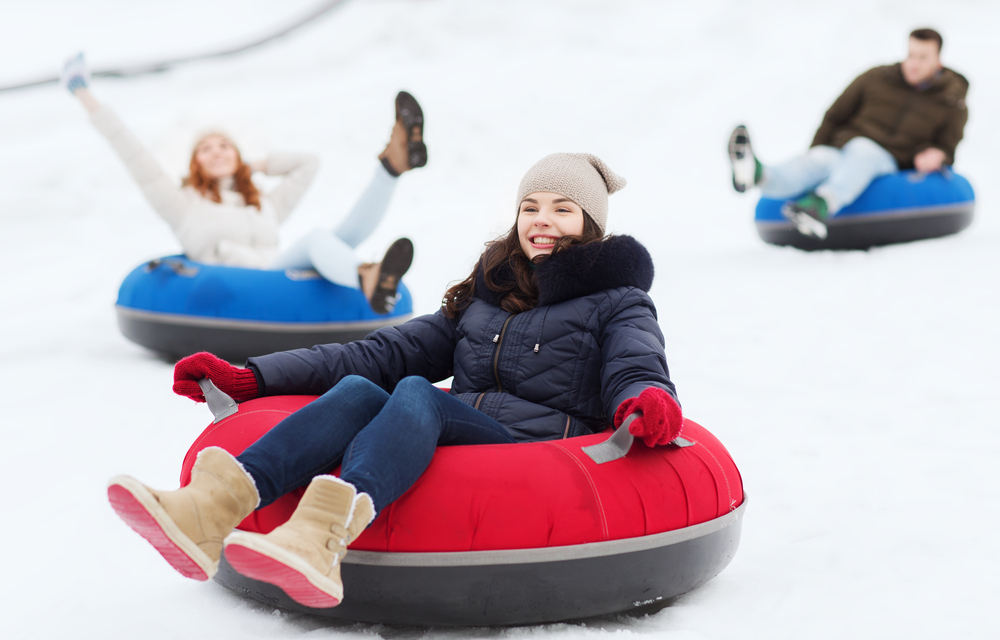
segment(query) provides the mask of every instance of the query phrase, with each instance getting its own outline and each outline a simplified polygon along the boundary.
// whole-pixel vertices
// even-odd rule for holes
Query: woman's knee
[[[333,396],[343,396],[343,394],[349,394],[351,398],[364,399],[384,399],[387,394],[384,389],[374,383],[363,377],[358,375],[350,375],[343,378],[332,388],[324,394],[323,398],[327,398]]]
[[[419,376],[406,376],[396,386],[393,392],[393,396],[397,393],[419,396],[428,396],[433,392],[441,393],[442,391],[429,382],[427,379]]]
[[[415,376],[410,376],[403,379],[397,384],[390,397],[389,403],[408,409],[408,413],[413,417],[413,423],[432,424],[437,415],[436,402],[439,394],[445,394],[423,377]]]
[[[354,374],[343,377],[333,388],[350,389],[364,389],[370,386],[374,388],[378,386],[367,379],[359,375],[352,375]]]
[[[329,238],[333,235],[328,231],[316,228],[309,231],[302,237],[305,244],[311,248],[316,248],[321,249],[329,242]]]

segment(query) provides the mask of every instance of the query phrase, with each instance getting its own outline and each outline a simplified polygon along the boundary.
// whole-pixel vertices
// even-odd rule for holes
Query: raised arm
[[[126,127],[112,110],[98,102],[89,89],[89,74],[82,52],[68,61],[64,67],[61,78],[62,85],[75,96],[89,113],[92,124],[106,138],[122,160],[154,210],[174,228],[178,225],[188,208],[187,201],[178,184],[160,165],[156,159]]]
[[[119,156],[154,211],[174,228],[181,224],[189,208],[189,203],[177,181],[164,169],[153,155],[131,132],[113,111],[105,105],[97,105],[97,109],[91,112],[90,119],[95,128],[105,137]]]

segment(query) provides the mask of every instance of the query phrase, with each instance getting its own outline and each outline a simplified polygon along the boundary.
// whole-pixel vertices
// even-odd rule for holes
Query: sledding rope
[[[186,56],[158,62],[96,70],[91,71],[91,77],[129,77],[165,71],[176,66],[192,62],[237,55],[284,36],[327,13],[348,0],[328,0],[322,2],[293,22],[275,31],[253,41],[234,47],[211,52]],[[0,93],[56,83],[60,80],[58,74],[38,79],[4,86],[0,86]]]

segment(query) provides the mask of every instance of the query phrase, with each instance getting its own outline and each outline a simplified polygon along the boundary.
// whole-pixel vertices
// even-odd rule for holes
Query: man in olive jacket
[[[764,197],[784,199],[807,194],[785,204],[781,212],[804,234],[825,238],[827,233],[825,221],[857,198],[876,177],[903,169],[914,169],[928,174],[954,162],[955,149],[962,137],[968,115],[965,99],[969,84],[961,74],[942,66],[940,59],[942,37],[933,29],[917,29],[910,34],[908,56],[902,63],[872,68],[854,80],[828,110],[806,154],[776,166],[762,165],[753,154],[747,129],[741,125],[734,130],[729,143],[734,187],[739,193],[758,185]]]

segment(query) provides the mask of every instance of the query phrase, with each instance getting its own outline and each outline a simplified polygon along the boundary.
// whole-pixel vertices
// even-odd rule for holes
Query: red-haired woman
[[[250,358],[247,368],[236,368],[205,352],[188,357],[176,364],[174,391],[204,402],[197,380],[208,378],[238,402],[266,395],[309,394],[322,396],[289,416],[236,458],[217,446],[202,450],[193,468],[191,484],[176,491],[158,491],[124,475],[111,480],[108,494],[117,513],[185,576],[206,581],[216,572],[223,549],[231,566],[244,575],[276,584],[297,601],[311,607],[333,607],[344,597],[338,564],[349,546],[378,513],[409,489],[427,468],[437,446],[509,443],[567,438],[621,425],[630,413],[641,412],[628,429],[649,446],[666,445],[680,433],[682,416],[664,354],[664,342],[648,292],[653,280],[653,261],[643,245],[629,236],[605,237],[608,196],[626,183],[593,154],[565,153],[546,156],[526,173],[517,195],[517,219],[508,235],[490,244],[467,279],[449,289],[439,312],[371,333],[366,339]],[[309,485],[290,520],[266,535],[232,530],[244,517],[290,491]],[[450,394],[431,384],[454,375]],[[341,477],[326,476],[341,464]]]
[[[361,264],[353,250],[371,234],[384,216],[400,174],[426,164],[426,148],[422,140],[423,115],[417,101],[409,94],[401,91],[396,98],[396,120],[388,145],[380,155],[376,175],[345,220],[334,230],[314,230],[282,253],[278,249],[278,226],[288,217],[316,175],[319,160],[315,155],[300,153],[273,153],[263,161],[246,164],[231,137],[222,130],[201,132],[192,150],[188,175],[179,186],[109,107],[98,102],[89,91],[87,68],[82,53],[66,63],[62,77],[64,86],[89,110],[92,124],[104,135],[121,158],[155,211],[170,225],[188,258],[197,262],[261,269],[316,269],[324,278],[344,286],[361,288],[376,312],[387,313],[395,302],[397,284],[412,262],[413,246],[407,238],[395,241],[380,264]],[[261,193],[250,178],[255,171],[283,178],[279,186],[269,193]]]

